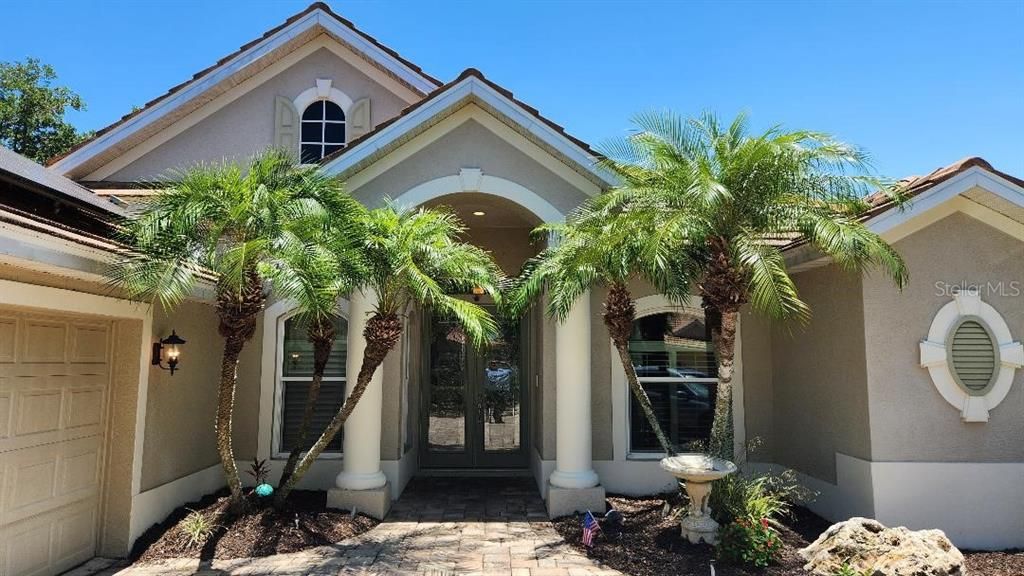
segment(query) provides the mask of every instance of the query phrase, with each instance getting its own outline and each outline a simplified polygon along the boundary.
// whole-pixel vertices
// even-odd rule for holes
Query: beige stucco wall
[[[354,101],[367,97],[371,99],[372,122],[376,125],[398,114],[406,104],[400,99],[326,48],[321,48],[178,135],[111,175],[107,180],[124,181],[151,178],[165,173],[168,169],[187,166],[203,161],[244,158],[272,144],[275,118],[275,97],[282,96],[293,99],[305,90],[314,87],[316,78],[329,78],[333,80],[332,86],[342,91]]]
[[[741,312],[740,327],[740,337],[741,341],[739,362],[741,366],[745,432],[748,446],[753,450],[747,455],[751,461],[764,462],[771,462],[773,457],[774,413],[773,369],[772,356],[772,325],[768,319],[747,307]]]
[[[784,324],[773,327],[771,339],[773,360],[772,385],[774,389],[772,451],[775,462],[820,479],[835,482],[835,453],[839,452],[862,459],[870,459],[871,455],[861,290],[861,279],[831,265],[796,274],[794,278],[800,295],[814,313],[807,326]],[[744,348],[750,342],[744,334]]]
[[[594,460],[610,460],[614,458],[613,444],[614,438],[612,426],[612,387],[611,369],[612,369],[610,336],[603,320],[603,304],[608,290],[602,287],[595,287],[591,292],[591,397],[592,455]]]
[[[901,294],[881,274],[867,278],[863,285],[867,351],[867,370],[870,404],[872,457],[878,461],[929,461],[1024,462],[1024,371],[1018,370],[1008,397],[990,413],[989,423],[961,423],[959,412],[939,395],[925,369],[919,366],[919,342],[925,337],[936,312],[951,299],[947,286],[957,286],[964,282],[983,286],[982,298],[1004,317],[1015,340],[1024,340],[1024,243],[974,218],[958,213],[943,219],[894,244],[904,257],[910,270],[910,283]]]
[[[120,557],[128,555],[131,546],[129,529],[132,509],[132,476],[136,430],[136,422],[141,354],[140,341],[143,337],[143,322],[139,320],[121,320],[114,323],[112,372],[106,462],[103,490],[104,512],[101,529],[98,553],[105,556]]]
[[[531,239],[531,228],[510,228],[472,227],[467,230],[464,240],[489,252],[494,260],[506,275],[517,275],[525,262],[530,258],[536,255],[540,246]]]
[[[233,427],[233,438],[235,455],[237,460],[251,461],[256,455],[257,451],[258,434],[265,433],[269,435],[270,431],[260,431],[259,426],[259,406],[262,362],[263,328],[264,315],[262,313],[257,319],[255,335],[244,347],[239,360]],[[215,354],[219,363],[223,351],[218,349]],[[223,340],[218,338],[216,346],[222,348]]]
[[[474,120],[468,120],[387,171],[352,191],[354,196],[368,206],[377,206],[387,197],[396,198],[417,185],[437,178],[458,175],[461,168],[480,168],[484,174],[510,180],[530,190],[546,200],[563,213],[575,208],[586,197],[584,193]]]
[[[402,444],[401,438],[402,430],[402,367],[404,342],[400,340],[396,346],[386,356],[381,368],[383,379],[383,399],[381,419],[382,424],[381,455],[381,460],[396,460],[401,456]]]
[[[148,490],[213,465],[219,461],[216,450],[214,427],[221,346],[216,317],[212,308],[203,304],[187,302],[169,313],[159,308],[154,310],[153,339],[167,337],[173,328],[188,343],[182,347],[181,367],[173,376],[167,371],[154,366],[150,369],[147,401],[141,490]]]

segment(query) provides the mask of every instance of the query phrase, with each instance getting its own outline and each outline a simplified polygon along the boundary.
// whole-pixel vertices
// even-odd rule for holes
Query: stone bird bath
[[[712,482],[737,471],[736,465],[732,462],[702,454],[688,454],[664,458],[660,462],[660,467],[684,483],[690,501],[689,510],[680,523],[682,537],[695,544],[702,542],[713,545],[717,544],[718,523],[711,518],[708,500],[712,490]]]

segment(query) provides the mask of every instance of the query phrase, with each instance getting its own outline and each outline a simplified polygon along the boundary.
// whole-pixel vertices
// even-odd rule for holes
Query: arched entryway
[[[432,317],[426,310],[421,337],[421,371],[410,378],[410,396],[418,396],[409,406],[419,413],[410,421],[417,429],[420,471],[424,473],[436,473],[528,470],[530,459],[530,415],[532,411],[529,383],[541,368],[531,363],[535,355],[532,346],[538,341],[537,324],[532,319],[500,321],[502,332],[483,349],[476,349],[468,343],[455,322],[444,318]],[[421,185],[399,198],[399,203],[449,209],[466,225],[465,240],[488,251],[506,275],[517,276],[525,262],[543,248],[544,240],[534,238],[532,230],[545,220],[536,210],[551,218],[560,218],[560,214],[533,193],[510,182],[465,171],[458,176]],[[465,298],[472,299],[496,313],[490,298],[465,294]]]

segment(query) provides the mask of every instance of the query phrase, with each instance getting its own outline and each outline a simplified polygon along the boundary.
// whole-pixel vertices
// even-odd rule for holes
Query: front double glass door
[[[519,468],[527,466],[527,454],[523,445],[526,421],[524,413],[524,381],[521,364],[521,331],[518,323],[503,323],[501,333],[480,350],[474,347],[455,321],[434,318],[430,325],[426,350],[427,356],[422,416],[422,450],[421,466],[436,468]]]

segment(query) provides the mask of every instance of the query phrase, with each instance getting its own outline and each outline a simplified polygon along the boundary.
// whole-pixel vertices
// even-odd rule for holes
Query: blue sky
[[[880,174],[893,177],[924,173],[968,155],[981,155],[1004,171],[1024,176],[1024,0],[981,2],[443,2],[331,2],[336,11],[442,80],[452,80],[464,67],[476,67],[576,135],[594,144],[626,132],[631,114],[651,108],[670,108],[689,115],[709,108],[727,117],[745,109],[758,129],[773,124],[830,132],[869,151]],[[89,111],[70,115],[80,129],[101,128],[308,6],[308,1],[35,1],[4,3],[0,61],[35,56],[56,67],[61,81],[85,97]]]

